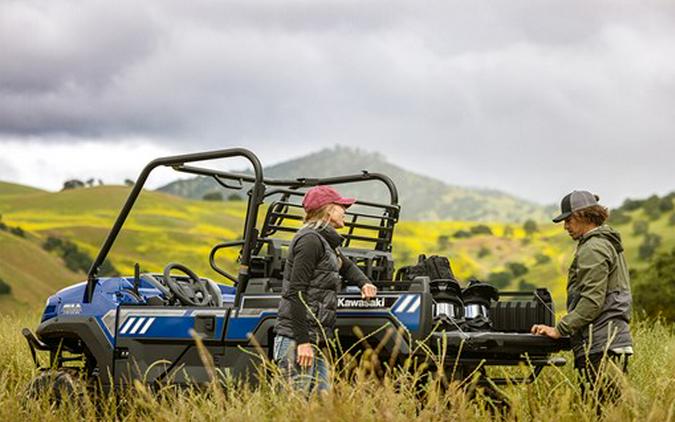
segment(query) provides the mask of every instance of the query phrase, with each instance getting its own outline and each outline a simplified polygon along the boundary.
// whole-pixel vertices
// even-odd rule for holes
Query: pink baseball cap
[[[302,204],[305,211],[311,211],[316,210],[328,204],[333,203],[341,205],[347,208],[353,204],[356,200],[355,198],[345,198],[340,195],[339,192],[330,186],[326,185],[319,185],[311,188],[305,193]]]

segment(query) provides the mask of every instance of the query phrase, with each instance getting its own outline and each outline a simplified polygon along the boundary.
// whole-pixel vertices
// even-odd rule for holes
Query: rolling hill
[[[43,250],[42,245],[49,236],[67,239],[93,257],[104,240],[129,191],[127,186],[103,186],[49,193],[3,182],[0,186],[0,213],[6,229],[0,231],[0,277],[12,287],[11,296],[0,295],[1,312],[38,305],[50,294],[59,288],[85,279],[85,273],[69,271],[57,255]],[[403,221],[396,226],[393,251],[397,267],[414,263],[419,253],[449,256],[456,274],[462,281],[472,277],[503,283],[501,287],[513,289],[529,285],[549,287],[560,310],[564,300],[566,271],[575,246],[559,225],[541,223],[537,232],[527,235],[520,224],[494,222],[480,223],[469,221]],[[216,242],[240,238],[246,203],[242,201],[205,201],[188,199],[160,192],[145,191],[134,209],[110,255],[113,265],[123,274],[132,275],[134,263],[139,262],[143,271],[159,271],[170,262],[181,262],[203,275],[220,282],[227,282],[208,266],[208,252]],[[672,211],[663,213],[657,217],[647,216],[642,207],[624,212],[623,221],[613,224],[623,235],[630,267],[638,271],[650,262],[638,255],[646,235],[634,233],[635,221],[649,219],[649,233],[659,234],[661,240],[655,251],[671,250],[675,245]],[[236,250],[232,249],[223,255],[219,262],[233,272],[236,268]],[[20,226],[23,236],[11,232]]]
[[[439,180],[408,171],[387,161],[383,155],[339,146],[332,149],[326,149],[295,159],[264,168],[265,178],[294,179],[300,177],[323,177],[350,174],[360,174],[362,170],[383,173],[390,176],[398,187],[403,219],[431,221],[445,220],[486,221],[499,221],[518,222],[530,218],[546,222],[555,211],[551,209],[496,190],[468,188],[450,185]],[[205,194],[223,189],[210,178],[198,177],[190,179],[176,181],[158,189],[159,191],[200,200]],[[388,193],[383,184],[373,183],[340,187],[340,191],[345,195],[374,200],[388,203]]]

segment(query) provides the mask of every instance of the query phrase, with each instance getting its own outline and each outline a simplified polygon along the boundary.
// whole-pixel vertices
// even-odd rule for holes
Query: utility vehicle
[[[199,337],[212,357],[216,367],[225,373],[255,382],[261,358],[272,358],[273,330],[280,294],[286,253],[292,236],[302,224],[301,200],[305,189],[317,185],[341,185],[367,182],[385,187],[390,200],[384,204],[361,198],[346,213],[343,254],[357,263],[379,289],[375,300],[362,300],[357,286],[344,285],[338,297],[337,331],[342,350],[379,345],[380,361],[398,363],[416,354],[427,360],[429,350],[441,357],[440,364],[447,367],[445,373],[459,378],[478,372],[481,383],[503,384],[506,380],[488,377],[487,367],[525,365],[532,370],[522,381],[531,381],[548,365],[563,365],[565,360],[551,354],[569,348],[569,339],[554,339],[528,334],[532,323],[554,324],[553,302],[546,288],[523,292],[498,291],[486,283],[474,282],[463,288],[452,277],[435,279],[415,265],[397,268],[392,258],[392,242],[400,211],[397,188],[388,175],[366,172],[338,177],[280,180],[265,178],[260,160],[247,149],[237,148],[158,158],[147,165],[140,174],[91,267],[86,281],[61,290],[48,298],[37,330],[22,329],[36,365],[53,379],[73,373],[107,390],[120,388],[136,380],[155,385],[165,383],[188,384],[207,382],[210,378],[197,349],[195,336]],[[124,225],[151,172],[161,166],[171,167],[178,172],[209,177],[225,189],[244,189],[247,193],[246,215],[241,239],[214,244],[207,259],[214,271],[223,277],[218,283],[195,274],[188,263],[168,263],[162,274],[139,274],[137,263],[135,274],[123,277],[99,277],[98,272]],[[236,157],[248,160],[252,171],[239,173],[212,169],[193,163]],[[238,272],[227,271],[219,254],[227,248],[238,248]],[[40,366],[40,352],[49,352],[49,365]],[[138,263],[143,266],[143,255],[138,255]]]

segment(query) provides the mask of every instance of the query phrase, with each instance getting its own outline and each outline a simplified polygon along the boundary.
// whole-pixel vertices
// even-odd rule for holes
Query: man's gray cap
[[[561,214],[553,219],[553,222],[557,223],[562,221],[569,217],[573,212],[596,205],[598,205],[599,197],[587,191],[574,191],[561,199]]]

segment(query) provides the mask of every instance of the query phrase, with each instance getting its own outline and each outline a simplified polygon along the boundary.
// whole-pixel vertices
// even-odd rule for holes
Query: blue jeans
[[[274,341],[273,357],[281,372],[285,378],[291,380],[293,387],[297,390],[309,394],[315,389],[321,392],[330,390],[329,369],[326,361],[318,348],[314,346],[314,358],[312,362],[312,366],[308,368],[303,368],[299,366],[296,359],[297,343],[293,339],[284,336],[276,335]]]

